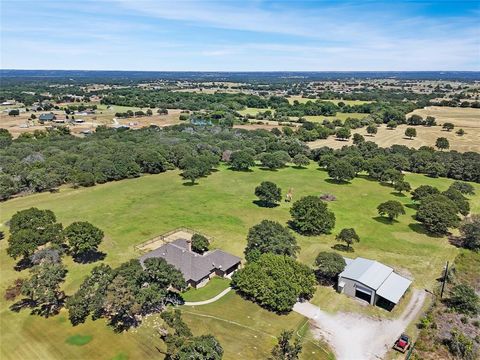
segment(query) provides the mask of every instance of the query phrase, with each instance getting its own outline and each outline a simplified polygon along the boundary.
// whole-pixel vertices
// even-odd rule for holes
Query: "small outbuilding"
[[[46,121],[54,121],[56,118],[55,114],[51,113],[46,113],[39,115],[38,121],[42,123]]]
[[[394,272],[392,268],[376,261],[359,257],[353,260],[351,259],[345,259],[347,264],[343,272],[339,274],[337,290],[349,296],[361,299],[372,305],[376,305],[391,310],[401,299],[411,284],[412,281]]]

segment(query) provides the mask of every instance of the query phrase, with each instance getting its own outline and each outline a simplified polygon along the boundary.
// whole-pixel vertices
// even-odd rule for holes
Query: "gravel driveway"
[[[309,318],[314,326],[313,331],[314,335],[325,339],[331,346],[338,360],[352,360],[383,359],[388,350],[392,347],[394,342],[398,337],[415,318],[420,311],[426,297],[425,291],[421,290],[414,290],[412,297],[407,307],[399,318],[395,319],[384,319],[378,320],[364,315],[352,313],[341,313],[333,314],[324,312],[318,307],[308,302],[300,303],[295,304],[293,310]]]

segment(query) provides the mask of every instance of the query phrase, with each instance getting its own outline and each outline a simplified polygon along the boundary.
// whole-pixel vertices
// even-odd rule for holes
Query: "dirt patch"
[[[7,112],[0,112],[0,128],[4,128],[8,130],[14,138],[18,137],[21,133],[29,132],[33,133],[36,130],[46,130],[48,127],[56,125],[64,125],[69,127],[72,134],[77,135],[81,135],[85,130],[94,131],[97,126],[103,125],[111,127],[121,125],[125,125],[135,129],[153,125],[161,127],[169,126],[181,123],[179,119],[181,110],[177,109],[169,109],[168,115],[156,115],[156,109],[152,109],[154,115],[150,116],[143,116],[124,119],[118,118],[114,121],[116,109],[104,109],[98,110],[95,114],[83,115],[74,115],[76,119],[83,119],[82,123],[66,123],[53,124],[49,122],[42,124],[37,121],[40,114],[53,112],[58,119],[65,119],[65,113],[59,110],[34,112],[30,111],[23,111],[17,116],[9,116]],[[34,120],[29,120],[32,113],[38,118]]]
[[[382,359],[392,346],[397,338],[407,327],[418,316],[427,295],[423,290],[414,290],[412,298],[404,311],[400,317],[392,320],[388,319],[376,319],[359,314],[351,313],[344,313],[330,314],[323,311],[318,307],[307,302],[303,303],[297,303],[294,308],[295,311],[309,318],[313,327],[313,332],[316,337],[325,339],[332,347],[336,355],[337,359]]]

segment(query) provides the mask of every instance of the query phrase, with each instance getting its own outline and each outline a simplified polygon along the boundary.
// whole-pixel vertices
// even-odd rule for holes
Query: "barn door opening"
[[[369,303],[371,303],[372,291],[368,289],[357,285],[356,288],[355,296],[360,299],[367,301]]]

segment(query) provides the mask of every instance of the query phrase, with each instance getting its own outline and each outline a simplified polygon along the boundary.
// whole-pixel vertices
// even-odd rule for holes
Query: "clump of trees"
[[[380,216],[387,216],[388,218],[391,222],[400,216],[405,214],[405,210],[403,206],[400,202],[394,200],[390,200],[385,202],[378,205],[377,209]]]
[[[168,327],[161,329],[161,339],[167,344],[166,359],[173,360],[197,359],[214,360],[218,360],[222,359],[224,350],[218,340],[213,335],[203,335],[194,337],[189,327],[182,319],[180,310],[176,309],[172,311],[165,311],[160,315]]]
[[[327,166],[327,170],[329,177],[333,179],[338,182],[344,182],[352,180],[356,176],[356,172],[354,167],[349,161],[345,160],[336,160]]]
[[[47,258],[52,262],[59,263],[53,259],[60,259],[62,254],[66,252],[70,253],[75,260],[79,262],[86,262],[96,260],[105,255],[98,252],[98,248],[104,236],[104,234],[102,230],[87,222],[75,222],[64,229],[61,223],[57,223],[55,214],[50,210],[42,210],[35,208],[32,208],[20,211],[13,215],[10,221],[10,236],[8,240],[9,245],[7,249],[7,253],[14,258],[22,257],[21,262],[23,267],[32,264],[37,264]]]
[[[191,247],[194,252],[201,254],[209,250],[209,241],[205,236],[196,233],[192,236],[191,241]]]
[[[263,181],[260,185],[255,188],[255,194],[260,200],[260,205],[267,207],[274,207],[280,202],[282,198],[281,194],[281,190],[275,183],[268,181]]]
[[[241,150],[239,151],[233,152],[230,157],[230,165],[232,169],[239,171],[246,171],[248,170],[255,165],[255,161],[254,157],[250,151],[246,150]]]
[[[67,306],[71,323],[76,325],[84,322],[89,315],[94,320],[100,318],[105,318],[110,326],[116,331],[121,332],[133,326],[137,326],[141,321],[142,316],[152,313],[163,311],[167,303],[176,303],[179,297],[169,289],[171,288],[182,290],[186,288],[186,284],[181,272],[161,258],[150,258],[145,260],[143,269],[138,260],[131,260],[114,269],[104,264],[96,266],[83,282],[75,294],[68,299]]]
[[[459,210],[455,202],[444,195],[438,194],[436,195],[431,195],[424,197],[418,207],[416,218],[429,232],[439,235],[444,235],[448,233],[448,229],[452,227],[458,227],[460,220],[459,215],[458,217]]]
[[[262,255],[255,261],[247,263],[244,268],[237,271],[232,277],[232,286],[245,296],[262,306],[270,310],[280,313],[284,313],[290,311],[298,299],[308,299],[312,297],[315,291],[316,278],[312,269],[305,265],[288,256],[279,255],[267,253]]]
[[[104,236],[104,234],[102,230],[88,222],[75,222],[66,227],[64,231],[65,237],[69,246],[69,250],[73,257],[78,261],[87,261],[96,255],[100,244]]]
[[[405,130],[405,136],[407,136],[410,140],[417,136],[417,132],[415,128],[409,127]]]
[[[288,256],[295,258],[297,253],[299,250],[296,239],[289,230],[277,222],[269,220],[264,220],[258,224],[253,226],[249,231],[247,237],[247,245],[245,251],[245,256],[248,261],[256,261],[262,254],[269,253]]]
[[[329,210],[327,204],[315,196],[306,196],[295,202],[291,208],[290,213],[292,217],[292,226],[299,232],[306,235],[316,235],[324,233],[329,233],[333,228],[335,224],[335,214]]]
[[[450,333],[451,338],[446,341],[446,344],[449,350],[453,355],[457,356],[461,359],[469,360],[473,360],[477,358],[477,352],[474,346],[473,340],[458,330],[458,329],[454,328]]]
[[[13,215],[9,223],[10,229],[10,236],[8,240],[8,244],[7,253],[15,259],[22,256],[22,260],[27,263],[29,262],[29,257],[33,255],[38,248],[48,243],[55,247],[60,247],[64,242],[64,236],[62,224],[56,222],[56,218],[54,214],[51,210],[42,210],[35,208],[22,210]]]
[[[451,289],[449,297],[447,301],[448,306],[456,311],[461,313],[475,316],[480,313],[480,297],[476,293],[474,288],[467,284],[458,284]]]
[[[278,342],[273,348],[271,352],[271,357],[268,359],[275,360],[294,360],[299,359],[300,354],[302,350],[302,346],[301,342],[299,338],[292,339],[294,335],[293,331],[289,331],[283,330],[277,340]]]
[[[412,200],[417,201],[421,201],[422,199],[431,195],[436,195],[440,194],[440,191],[436,188],[432,186],[428,185],[421,185],[412,192]]]
[[[297,166],[295,167],[302,168],[307,166],[310,164],[310,160],[309,159],[306,155],[299,153],[293,157],[292,162]]]
[[[270,153],[268,152],[260,154],[258,157],[263,167],[269,169],[273,170],[274,169],[278,169],[283,167],[292,160],[289,155],[286,151],[280,150]]]
[[[336,241],[343,242],[347,244],[347,251],[353,251],[353,247],[352,249],[351,246],[354,242],[360,242],[360,238],[356,232],[353,228],[343,228],[340,232],[336,237]]]
[[[30,277],[22,282],[21,289],[21,295],[26,297],[9,308],[14,311],[18,311],[23,308],[27,307],[32,309],[32,314],[48,317],[57,314],[63,306],[65,299],[65,294],[60,288],[65,279],[67,271],[64,265],[60,263],[56,263],[44,261],[30,269]]]
[[[315,269],[315,273],[319,281],[324,284],[331,284],[335,283],[337,276],[345,269],[346,263],[344,258],[340,254],[333,252],[320,252],[317,256],[315,262],[316,267]]]
[[[468,249],[475,251],[480,251],[480,215],[474,214],[465,218],[461,224],[459,229],[460,231],[462,242],[462,246]]]

